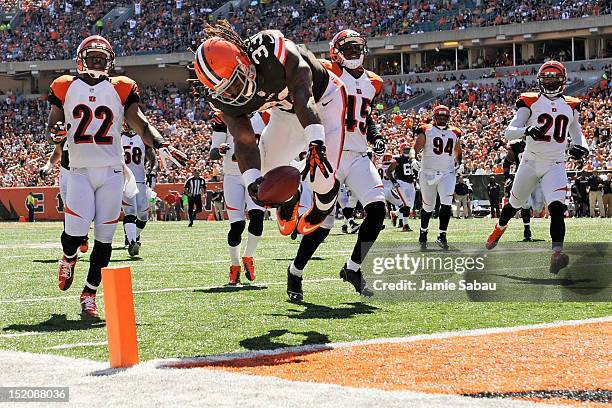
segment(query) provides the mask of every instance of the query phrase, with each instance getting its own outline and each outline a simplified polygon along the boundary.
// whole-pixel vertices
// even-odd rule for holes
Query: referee
[[[195,218],[197,214],[202,211],[202,192],[206,189],[206,185],[204,179],[200,177],[200,173],[199,170],[194,170],[193,176],[187,179],[185,184],[184,189],[187,194],[188,198],[188,210],[189,222],[188,227],[192,227]]]

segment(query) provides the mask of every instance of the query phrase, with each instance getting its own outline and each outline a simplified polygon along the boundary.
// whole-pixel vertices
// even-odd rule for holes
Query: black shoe
[[[133,241],[129,244],[128,249],[128,254],[132,257],[134,257],[138,255],[139,253],[140,245],[138,242],[134,241]]]
[[[130,243],[127,237],[127,235],[124,235],[124,246],[127,247],[128,247]]]
[[[348,226],[346,225],[342,225],[342,229],[341,227],[342,233],[347,234],[348,234]]]
[[[531,231],[529,227],[528,227],[524,229],[524,235],[523,242],[532,242],[532,238]]]
[[[359,224],[354,221],[350,221],[349,223],[351,230],[350,228],[350,233],[353,234],[357,233],[359,231],[361,224]]]
[[[365,297],[372,297],[373,293],[368,287],[361,270],[355,271],[348,269],[346,263],[342,268],[340,272],[340,277],[345,281],[349,282],[355,289],[359,294]]]
[[[287,288],[286,292],[289,298],[289,301],[294,302],[302,302],[303,298],[302,282],[303,278],[292,274],[290,271],[290,267],[288,267],[287,272]]]
[[[193,221],[190,221],[188,225],[188,227],[192,227],[193,225]]]
[[[446,235],[445,233],[441,233],[436,240],[436,243],[444,250],[448,250],[449,248],[446,237]]]
[[[421,229],[420,233],[419,238],[420,249],[423,251],[427,249],[427,231],[422,231]]]

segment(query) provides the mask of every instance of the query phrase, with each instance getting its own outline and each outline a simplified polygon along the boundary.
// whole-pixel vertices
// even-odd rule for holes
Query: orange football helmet
[[[80,74],[87,74],[94,78],[98,78],[104,76],[109,76],[111,70],[113,69],[115,61],[115,55],[111,43],[103,37],[98,35],[93,35],[84,39],[78,47],[76,59],[77,71]],[[98,52],[106,55],[106,61],[104,69],[100,70],[94,69],[87,64],[88,54],[92,52]]]
[[[339,32],[335,35],[330,43],[330,57],[331,61],[336,63],[349,69],[356,69],[362,66],[367,50],[366,40],[357,32],[353,30],[347,29]]]
[[[447,126],[450,119],[450,110],[447,106],[443,105],[439,105],[434,108],[433,113],[433,119],[436,125],[437,126],[443,128]]]
[[[552,60],[544,63],[540,68],[537,75],[538,84],[540,89],[540,92],[546,96],[551,97],[557,97],[563,94],[567,81],[567,73],[566,69],[562,63],[557,61]]]
[[[218,37],[212,37],[203,42],[198,48],[195,54],[194,67],[198,79],[207,89],[211,97],[227,105],[242,106],[249,102],[256,93],[256,68],[244,51],[231,42]]]

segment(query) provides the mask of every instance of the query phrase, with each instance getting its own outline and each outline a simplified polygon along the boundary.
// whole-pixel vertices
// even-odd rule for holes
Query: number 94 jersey
[[[552,100],[541,94],[530,92],[521,94],[516,103],[516,109],[529,108],[530,115],[524,126],[536,126],[544,129],[544,135],[536,140],[531,137],[527,137],[525,150],[523,158],[533,160],[564,161],[568,135],[573,138],[582,138],[580,127],[577,121],[580,104],[580,100],[569,96],[563,96]]]
[[[455,161],[453,151],[462,133],[460,129],[452,126],[442,129],[432,124],[423,124],[418,129],[416,134],[424,134],[426,139],[422,155],[422,161],[421,165],[423,170],[429,170],[454,172],[454,167]]]
[[[99,82],[93,85],[88,84],[77,76],[64,75],[52,81],[49,102],[63,110],[68,133],[66,143],[70,156],[70,168],[81,168],[119,166],[123,165],[123,150],[121,138],[121,132],[124,120],[124,111],[133,103],[139,101],[138,87],[134,81],[125,76],[113,77]]]
[[[145,151],[146,147],[140,136],[137,134],[131,136],[124,134],[122,136],[122,144],[124,153],[125,163],[135,176],[135,181],[138,183],[146,183],[145,166]]]

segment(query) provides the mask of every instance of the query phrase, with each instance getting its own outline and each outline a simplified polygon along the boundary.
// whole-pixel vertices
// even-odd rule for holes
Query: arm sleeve
[[[578,145],[583,147],[588,150],[589,148],[588,144],[580,126],[579,117],[580,116],[578,110],[574,110],[574,114],[573,119],[570,125],[569,124],[568,132],[571,139],[571,145]]]
[[[512,140],[521,138],[525,136],[526,124],[530,116],[531,112],[529,108],[525,107],[520,107],[517,111],[515,115],[510,123],[506,129],[504,135],[508,140]]]
[[[212,136],[212,140],[211,149],[218,148],[219,148],[221,144],[226,142],[227,133],[223,132],[215,131],[213,131]]]

